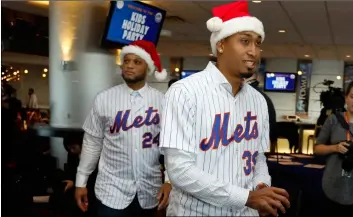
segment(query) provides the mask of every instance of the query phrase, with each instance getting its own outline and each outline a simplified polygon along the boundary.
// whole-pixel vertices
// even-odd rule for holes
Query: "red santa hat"
[[[166,70],[162,68],[161,62],[155,46],[152,42],[147,41],[143,40],[137,40],[126,46],[122,48],[121,55],[120,54],[121,62],[123,62],[124,56],[127,54],[134,54],[145,60],[148,66],[148,71],[149,75],[154,73],[155,77],[158,81],[162,81],[166,79],[168,75]]]
[[[255,17],[251,16],[248,11],[248,1],[239,1],[215,7],[212,11],[214,16],[206,22],[208,30],[212,32],[210,40],[213,55],[217,57],[216,45],[219,41],[230,36],[239,32],[248,31],[253,31],[261,36],[263,41],[265,36],[264,29],[262,22]]]

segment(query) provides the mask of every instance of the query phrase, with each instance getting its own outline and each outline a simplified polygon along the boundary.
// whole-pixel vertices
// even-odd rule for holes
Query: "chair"
[[[314,148],[315,139],[315,135],[309,135],[307,139],[307,153],[309,153],[309,150],[310,142],[311,140]]]

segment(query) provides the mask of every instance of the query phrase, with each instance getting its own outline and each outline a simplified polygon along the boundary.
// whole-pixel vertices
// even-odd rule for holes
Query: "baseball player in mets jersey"
[[[217,63],[210,62],[204,70],[200,72],[174,83],[168,91],[165,97],[166,103],[162,117],[161,144],[165,153],[167,171],[173,187],[170,197],[167,212],[167,216],[240,216],[277,215],[279,211],[285,212],[285,208],[289,206],[288,193],[283,189],[271,187],[271,179],[269,175],[264,153],[269,147],[269,128],[268,111],[265,99],[261,94],[243,81],[244,77],[250,76],[260,58],[260,50],[261,44],[264,39],[264,31],[262,23],[256,18],[249,15],[247,1],[241,1],[213,8],[214,17],[207,22],[207,26],[212,33],[211,44],[213,55],[217,57]]]
[[[88,177],[95,168],[99,159],[98,172],[95,187],[95,193],[98,200],[98,216],[106,217],[113,216],[133,217],[138,216],[154,216],[157,205],[160,210],[167,206],[171,185],[166,183],[162,186],[160,167],[159,163],[160,151],[159,147],[160,115],[163,104],[164,95],[146,84],[146,77],[148,72],[155,73],[156,78],[162,80],[166,78],[166,71],[162,71],[159,57],[154,45],[150,42],[144,41],[136,41],[122,49],[121,55],[122,63],[122,76],[126,83],[104,90],[96,96],[93,107],[83,126],[85,132],[82,151],[76,179],[76,200],[81,210],[86,211],[88,206],[86,185]],[[155,67],[159,70],[155,72]]]

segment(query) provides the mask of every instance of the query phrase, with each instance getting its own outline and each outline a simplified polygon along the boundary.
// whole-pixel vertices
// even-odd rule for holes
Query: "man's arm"
[[[94,103],[89,115],[87,117],[83,126],[85,132],[83,140],[83,144],[80,158],[80,162],[77,170],[76,179],[76,187],[86,187],[89,176],[95,169],[101,153],[103,145],[104,132],[104,128],[103,119],[100,114],[101,107],[105,105],[100,102],[99,96],[97,96]]]
[[[203,171],[196,166],[196,158],[198,151],[198,143],[195,139],[195,102],[191,93],[186,94],[181,84],[175,83],[168,91],[166,95],[166,100],[165,107],[162,118],[161,145],[165,153],[166,167],[169,178],[173,186],[207,203],[221,207],[232,207],[238,209],[244,208],[249,195],[249,190],[243,189],[218,179],[214,176],[208,173]]]
[[[85,133],[83,141],[83,145],[80,158],[80,162],[77,170],[76,179],[76,187],[86,187],[87,183],[89,177],[95,169],[99,159],[101,152],[103,144],[103,139],[95,137],[87,133]]]
[[[260,142],[260,148],[259,153],[256,159],[256,162],[254,171],[254,175],[253,180],[255,189],[259,184],[263,183],[268,186],[271,186],[271,178],[268,172],[267,162],[266,161],[266,157],[264,153],[268,149],[270,145],[269,136],[269,130],[270,132],[269,125],[269,116],[267,111],[262,114],[264,118],[263,127],[263,131]]]
[[[249,194],[249,190],[235,186],[228,182],[225,182],[208,173],[203,171],[196,166],[196,158],[195,154],[181,150],[168,148],[165,149],[167,170],[170,179],[173,186],[180,189],[209,204],[220,207],[231,207],[237,209],[241,209],[245,207]]]

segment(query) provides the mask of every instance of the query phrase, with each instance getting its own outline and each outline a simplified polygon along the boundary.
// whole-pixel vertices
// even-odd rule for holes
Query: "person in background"
[[[348,141],[352,142],[353,140],[349,133],[343,128],[335,115],[330,115],[326,120],[316,140],[316,143],[314,149],[314,154],[327,156],[325,169],[322,181],[322,187],[327,199],[327,216],[343,216],[348,214],[346,213],[353,213],[353,176],[351,170],[351,176],[345,176],[343,172],[341,155],[346,154],[350,145]],[[351,131],[353,132],[353,82],[350,82],[345,93],[346,112],[338,114],[343,116],[345,120],[349,125]]]
[[[27,108],[30,109],[38,109],[38,100],[33,88],[29,88],[28,92],[29,98],[28,96]]]
[[[159,146],[160,118],[160,113],[163,108],[164,100],[164,94],[146,84],[146,78],[149,73],[154,73],[157,80],[164,80],[167,76],[166,70],[162,70],[159,56],[153,42],[138,40],[123,48],[121,52],[122,74],[125,83],[100,92],[96,97],[92,108],[84,123],[83,128],[85,132],[83,142],[83,147],[76,177],[76,200],[81,210],[86,211],[88,206],[86,183],[88,177],[93,171],[99,160],[98,173],[95,186],[95,192],[97,199],[97,216],[104,217],[115,217],[154,216],[157,210],[165,209],[167,205],[171,186],[166,176],[166,181],[162,185],[159,160],[161,154]]]
[[[245,81],[247,83],[255,89],[260,93],[262,94],[266,101],[268,108],[269,119],[270,133],[270,141],[271,143],[270,148],[270,152],[273,153],[276,151],[277,141],[278,138],[277,131],[276,111],[274,105],[272,101],[268,95],[263,92],[259,87],[258,74],[256,71],[250,78],[246,78]]]
[[[174,78],[170,80],[169,80],[168,84],[168,88],[170,88],[172,84],[178,81],[179,80]]]

